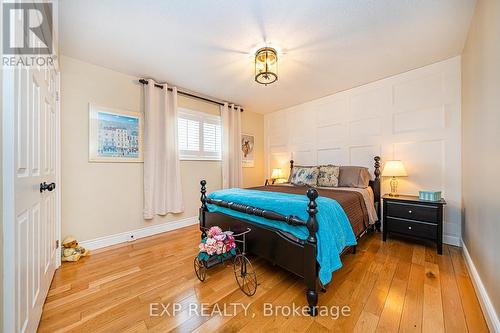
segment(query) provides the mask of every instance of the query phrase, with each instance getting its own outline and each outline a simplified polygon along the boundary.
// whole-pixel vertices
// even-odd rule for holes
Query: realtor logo
[[[3,3],[3,53],[13,55],[52,55],[53,28],[52,3],[42,2],[23,2],[21,3]]]

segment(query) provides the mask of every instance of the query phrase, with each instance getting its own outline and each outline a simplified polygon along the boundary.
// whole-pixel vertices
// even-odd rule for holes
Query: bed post
[[[318,213],[316,200],[318,196],[318,192],[315,189],[311,188],[307,192],[307,196],[309,200],[307,211],[309,215],[306,226],[309,232],[309,235],[304,246],[305,255],[304,256],[304,277],[307,287],[306,295],[309,307],[309,314],[316,317],[317,313],[318,294],[317,291],[317,258],[316,260],[317,252],[317,244],[316,233],[318,229],[318,224],[316,214]]]
[[[202,180],[200,181],[201,189],[201,195],[200,200],[202,204],[202,205],[199,210],[199,225],[201,233],[201,237],[202,239],[206,237],[205,224],[205,212],[208,211],[207,205],[206,202],[206,180]]]
[[[381,224],[381,184],[380,173],[381,175],[380,166],[380,159],[382,159],[378,156],[375,156],[374,158],[375,164],[374,162],[375,171],[374,169],[375,178],[373,182],[374,199],[375,201],[378,220],[375,224],[376,230],[380,232]]]

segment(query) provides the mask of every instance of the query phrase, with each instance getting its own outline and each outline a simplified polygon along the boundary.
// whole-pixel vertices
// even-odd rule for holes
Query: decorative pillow
[[[291,170],[289,174],[288,181],[288,183],[292,183],[292,181],[298,169],[305,168],[313,168],[317,166],[310,166],[298,165],[294,165]]]
[[[340,170],[339,166],[329,165],[319,166],[319,172],[317,182],[318,186],[325,187],[338,187],[338,179],[340,171]]]
[[[290,183],[297,185],[301,185],[316,186],[319,170],[318,172],[318,167],[293,167]]]
[[[371,178],[369,173],[368,168],[364,167],[354,166],[340,166],[339,181],[339,185],[337,186],[343,187],[347,187],[368,188],[370,179]]]

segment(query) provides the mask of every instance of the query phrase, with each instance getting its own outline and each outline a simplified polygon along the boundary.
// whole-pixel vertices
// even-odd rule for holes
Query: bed
[[[324,227],[319,231],[318,218],[320,214],[331,210],[326,205],[333,201],[341,207],[347,217],[356,240],[362,237],[370,231],[380,230],[380,157],[376,156],[374,160],[374,179],[369,181],[369,187],[365,191],[353,189],[294,186],[289,184],[271,185],[253,188],[249,192],[272,196],[275,201],[264,202],[260,201],[260,208],[257,200],[223,200],[224,196],[207,197],[206,180],[201,180],[201,207],[199,213],[199,219],[201,238],[206,237],[205,231],[212,226],[218,226],[226,230],[244,230],[251,227],[252,232],[247,235],[247,251],[263,258],[303,278],[307,287],[306,296],[311,317],[317,315],[318,293],[318,286],[324,291],[324,286],[320,282],[320,266],[318,256],[326,248],[324,242],[320,242],[320,232],[325,233]],[[303,214],[299,214],[290,207],[290,213],[280,206],[280,212],[274,211],[270,205],[274,202],[277,208],[280,198],[288,197],[298,199],[300,194],[303,201]],[[351,250],[354,254],[356,250],[356,242],[347,242],[339,256]],[[289,228],[278,228],[271,223],[258,223],[262,220],[278,223]],[[299,237],[296,231],[300,228],[306,232],[305,237]],[[220,211],[209,211],[209,205],[218,209]],[[290,161],[291,171],[295,162]],[[335,200],[324,200],[330,198]]]

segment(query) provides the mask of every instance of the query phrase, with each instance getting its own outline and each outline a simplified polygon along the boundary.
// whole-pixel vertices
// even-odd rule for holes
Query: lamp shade
[[[398,160],[390,160],[392,161],[387,161],[384,165],[383,171],[382,172],[382,176],[387,177],[398,177],[407,176],[407,173],[402,161]]]
[[[277,179],[282,178],[282,172],[281,168],[276,168],[272,170],[271,180],[272,179]]]

